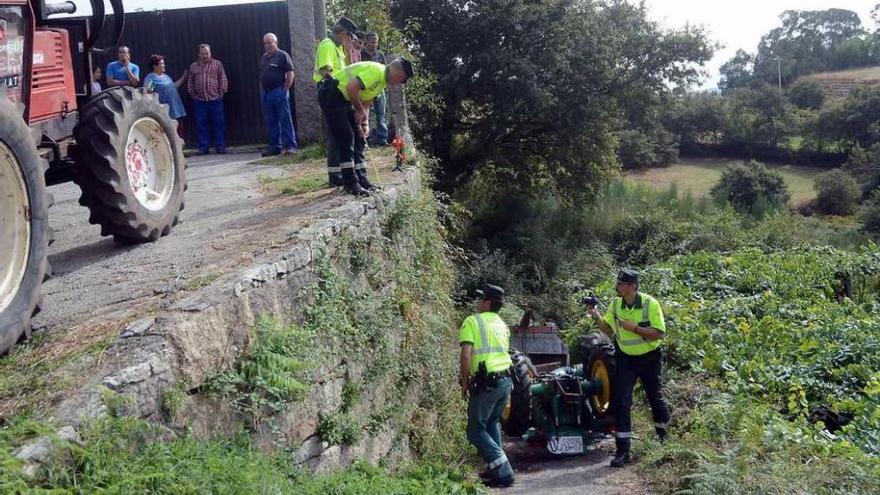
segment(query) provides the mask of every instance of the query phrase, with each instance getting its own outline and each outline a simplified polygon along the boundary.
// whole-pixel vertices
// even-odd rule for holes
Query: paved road
[[[257,154],[191,157],[188,172],[189,184],[181,223],[169,235],[155,243],[130,246],[117,244],[111,238],[99,236],[99,227],[88,224],[88,210],[78,204],[79,188],[72,183],[51,187],[57,203],[50,210],[51,225],[56,231],[56,241],[50,249],[49,258],[54,276],[44,284],[44,310],[34,320],[36,327],[68,327],[81,319],[111,312],[143,312],[168,303],[175,292],[203,284],[236,267],[250,263],[285,238],[310,211],[344,201],[344,197],[337,191],[328,189],[308,203],[303,199],[261,194],[257,175],[276,176],[285,172],[280,167],[250,164]]]

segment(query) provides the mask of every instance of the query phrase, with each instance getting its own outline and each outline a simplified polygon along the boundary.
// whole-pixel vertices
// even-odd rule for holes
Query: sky
[[[804,10],[822,10],[832,8],[842,8],[857,12],[865,26],[873,28],[873,22],[870,17],[871,10],[880,0],[739,0],[735,1],[701,0],[644,0],[652,18],[669,27],[679,27],[688,24],[705,26],[712,39],[724,45],[706,66],[709,75],[703,83],[703,88],[714,88],[719,78],[718,70],[721,65],[735,54],[737,49],[742,48],[750,52],[754,52],[762,35],[780,24],[779,16],[783,11],[791,9]],[[127,10],[181,8],[255,2],[251,0],[123,0]]]
[[[703,88],[714,88],[719,77],[718,70],[722,64],[731,58],[739,48],[754,53],[762,36],[772,29],[781,25],[779,15],[786,10],[825,10],[831,8],[842,8],[858,13],[864,26],[873,28],[873,22],[870,15],[872,9],[880,0],[740,0],[736,1],[698,0],[645,0],[652,18],[669,27],[679,27],[688,24],[704,26],[709,32],[710,37],[725,46],[716,52],[714,57],[706,66],[710,76],[703,83]]]

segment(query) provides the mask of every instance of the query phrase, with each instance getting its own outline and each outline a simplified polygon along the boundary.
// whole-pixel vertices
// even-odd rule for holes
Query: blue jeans
[[[270,150],[293,149],[297,147],[296,139],[293,127],[290,105],[289,92],[282,86],[269,90],[262,90],[262,108],[269,135],[268,147]]]
[[[211,101],[207,101],[193,100],[197,128],[198,146],[199,151],[207,152],[211,145],[211,130],[213,130],[213,142],[219,152],[225,149],[225,125],[223,103],[222,98]]]
[[[376,121],[375,127],[371,131],[371,137],[370,142],[384,145],[388,143],[388,128],[386,116],[386,111],[387,95],[386,91],[382,91],[374,100],[372,107],[372,113],[374,113]]]
[[[512,469],[503,450],[501,427],[500,421],[512,388],[512,382],[510,378],[503,378],[496,381],[494,388],[487,390],[472,390],[468,406],[467,437],[470,443],[476,447],[482,459],[487,463],[489,471],[494,479],[503,479],[513,475]]]

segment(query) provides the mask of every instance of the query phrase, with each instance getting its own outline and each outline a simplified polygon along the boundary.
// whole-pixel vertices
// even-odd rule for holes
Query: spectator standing
[[[363,48],[362,33],[358,31],[352,32],[351,42],[348,46],[348,65],[352,64],[357,63],[361,61],[361,49]]]
[[[218,154],[225,154],[225,121],[223,99],[228,90],[228,80],[222,62],[212,57],[211,47],[207,44],[201,44],[198,48],[198,59],[190,65],[188,72],[187,89],[193,101],[197,130],[199,155],[208,155],[212,141],[212,129],[213,131],[213,143]]]
[[[95,67],[92,74],[92,79],[90,84],[91,98],[103,91],[103,89],[100,81],[103,77],[101,67]]]
[[[108,87],[121,86],[137,86],[140,84],[139,67],[135,64],[131,62],[131,55],[129,47],[123,45],[118,47],[117,52],[117,60],[108,64],[105,71]]]
[[[373,131],[368,139],[368,143],[375,146],[384,146],[388,144],[388,129],[386,117],[387,99],[387,92],[383,90],[375,99],[371,108],[376,120],[376,124],[373,128]],[[365,35],[364,49],[361,52],[361,61],[371,61],[386,64],[386,57],[384,53],[378,49],[379,43],[379,35],[373,31]]]
[[[331,35],[320,42],[316,50],[316,58],[315,71],[313,75],[313,82],[319,83],[326,78],[332,78],[333,74],[346,66],[346,47],[351,45],[353,35],[357,30],[357,26],[348,18],[342,17],[333,27]],[[328,179],[331,186],[342,186],[342,178],[337,147],[333,138],[333,133],[327,131],[326,136],[326,144]]]
[[[260,62],[260,82],[262,90],[262,107],[269,135],[269,142],[267,150],[263,152],[262,156],[271,156],[293,153],[297,146],[292,121],[289,96],[289,91],[294,81],[293,63],[289,54],[278,48],[277,35],[268,32],[263,38],[263,42],[265,50]]]
[[[171,78],[166,72],[165,59],[162,55],[155,54],[150,57],[149,64],[151,71],[144,79],[144,85],[147,90],[152,93],[157,93],[159,97],[159,101],[169,107],[169,116],[178,121],[177,131],[182,140],[184,138],[182,118],[186,116],[185,110],[179,94],[178,89],[184,82],[187,78],[187,71],[176,81]]]

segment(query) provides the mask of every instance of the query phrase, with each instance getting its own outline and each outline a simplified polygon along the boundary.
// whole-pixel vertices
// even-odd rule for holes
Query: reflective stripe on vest
[[[478,349],[474,349],[473,354],[478,355],[499,352],[507,352],[506,349],[500,346],[490,347],[487,346],[488,341],[485,323],[480,314],[475,314],[474,316],[477,323],[481,339],[481,347]]]
[[[616,341],[621,350],[630,355],[640,355],[651,351],[659,347],[661,343],[660,340],[650,341],[644,339],[636,333],[628,331],[622,328],[619,323],[618,312],[618,304],[616,300],[612,304],[613,327]],[[642,301],[642,310],[641,319],[639,323],[649,321],[649,310],[651,299],[643,294],[639,294]],[[619,298],[621,306],[623,303],[623,298]]]

